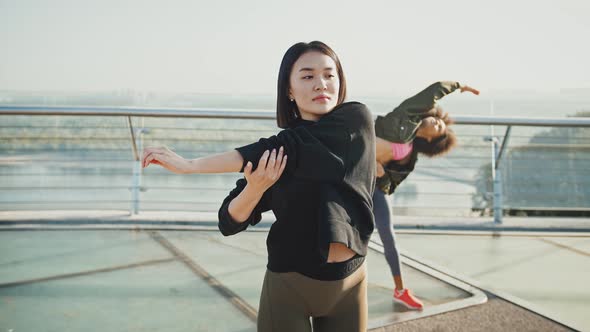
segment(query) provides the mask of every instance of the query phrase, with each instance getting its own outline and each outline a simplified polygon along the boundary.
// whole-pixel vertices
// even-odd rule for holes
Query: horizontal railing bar
[[[34,159],[13,159],[5,157],[4,158],[0,157],[0,165],[4,164],[19,163],[31,163],[35,162],[56,163],[80,163],[84,165],[91,163],[118,163],[122,164],[134,161],[130,158],[122,159],[106,159],[98,158],[76,159],[48,159],[44,158]],[[476,170],[486,164],[477,164],[479,165],[465,166],[444,165],[445,169],[467,169]],[[427,169],[440,169],[441,166],[424,164],[420,168],[420,170]],[[510,169],[531,169],[530,165],[510,165]],[[564,167],[547,167],[543,166],[542,171],[551,170],[559,170],[563,171]],[[571,171],[579,170],[584,171],[588,168],[568,167],[567,170],[573,170]],[[572,159],[574,163],[578,161],[582,162],[590,160],[588,159],[576,158],[578,159]],[[532,161],[532,159],[514,159],[511,161]],[[557,161],[561,159],[556,158],[554,159],[542,159],[545,161]],[[464,159],[462,158],[455,158],[451,159],[445,159],[450,160]],[[40,172],[35,174],[41,174]],[[1,171],[0,175],[2,175]]]
[[[0,164],[5,163],[10,163],[33,162],[46,162],[50,163],[55,162],[63,163],[82,162],[103,162],[107,163],[114,162],[134,162],[134,158],[130,157],[126,159],[115,159],[95,158],[73,159],[49,159],[45,158],[33,159],[12,159],[9,157],[0,157]]]
[[[101,141],[123,141],[130,139],[127,137],[101,137],[91,136],[83,137],[71,136],[69,137],[65,136],[61,137],[53,136],[29,136],[23,137],[12,136],[8,137],[0,137],[0,140],[42,140],[46,141],[50,140],[69,141],[80,141],[87,140],[100,142]],[[203,142],[243,142],[247,141],[242,138],[230,139],[226,137],[214,138],[189,138],[191,137],[183,138],[157,137],[149,137],[149,140],[174,141],[181,141],[194,142],[198,141]]]
[[[48,129],[97,129],[122,130],[120,131],[128,130],[128,127],[110,126],[41,126],[19,125],[15,125],[11,126],[0,126],[0,129]],[[195,131],[195,130],[202,131],[209,131],[214,132],[227,130],[227,128],[204,128],[192,127],[194,128],[186,127],[163,127],[145,126],[145,128],[149,128],[151,130],[177,130],[182,131],[186,130]],[[244,129],[232,128],[231,130],[235,132],[264,132],[269,131],[278,130],[278,128],[266,129]]]
[[[393,209],[400,209],[398,208],[407,209],[434,210],[438,210],[442,209],[451,210],[463,209],[475,211],[492,208],[492,206],[454,206],[422,205],[398,205],[394,204]],[[524,208],[518,207],[518,209],[528,210],[541,210],[539,211],[547,210],[552,211],[550,210],[558,211],[562,209],[561,207],[552,207],[540,206],[538,207],[530,207]],[[582,211],[586,211],[590,210],[590,207],[564,207],[563,210],[566,211],[575,211],[577,210]],[[505,205],[501,208],[504,210],[513,209],[517,209],[516,207],[507,208]]]
[[[57,200],[47,201],[44,200],[40,201],[0,201],[0,204],[54,204],[58,203],[75,204],[101,203],[128,203],[134,200],[115,200],[117,201],[109,200],[92,200],[86,201],[80,200],[76,201],[68,200]],[[147,200],[142,200],[142,203],[146,203],[179,204],[193,204],[197,205],[210,204],[220,204],[220,201],[208,201],[204,202],[202,201],[198,202],[186,201],[169,201]]]
[[[80,190],[102,190],[125,189],[131,189],[131,186],[115,186],[111,187],[105,186],[90,186],[86,187],[78,186],[48,186],[38,187],[31,186],[27,187],[0,187],[0,190],[73,190],[71,189]],[[228,189],[223,187],[219,188],[215,188],[207,187],[209,188],[189,187],[157,187],[141,186],[140,188],[144,189],[163,190],[197,190],[220,191],[228,191]]]
[[[62,176],[81,175],[85,177],[91,177],[102,176],[100,177],[109,176],[129,176],[131,172],[114,173],[104,173],[92,174],[82,173],[66,172],[61,173],[41,173],[0,173],[0,176],[53,176]],[[196,175],[205,176],[215,176],[232,177],[243,176],[236,173],[224,173],[220,174],[178,174],[174,176],[192,176]],[[147,178],[151,177],[170,176],[172,173],[156,173],[152,174],[146,175]]]
[[[36,152],[42,152],[47,153],[54,152],[58,152],[62,153],[67,152],[87,152],[91,151],[102,152],[125,151],[127,152],[130,150],[127,148],[69,148],[57,147],[53,150],[46,150],[51,147],[48,147],[44,149],[20,149],[22,148],[14,149],[6,149],[7,151],[11,151],[23,153]],[[177,152],[192,153],[200,153],[205,154],[226,152],[228,149],[212,150],[190,150],[174,149],[172,146],[172,150]]]
[[[517,210],[532,210],[537,211],[535,210],[548,211],[590,211],[590,207],[560,207],[530,206],[521,206],[517,205],[515,206],[504,206],[503,209],[506,210],[512,209]]]
[[[400,191],[395,193],[396,197],[403,196],[411,196],[434,195],[471,196],[469,197],[486,195],[483,193],[462,193],[428,192],[416,192]],[[542,194],[531,190],[532,191],[515,192],[511,195],[517,195],[526,193],[527,197],[544,198],[561,198],[565,195],[559,192]],[[102,202],[92,199],[90,200],[76,200],[72,201],[68,200],[49,200],[27,201],[0,201],[0,204],[8,204],[20,202],[20,204],[34,202],[62,202],[66,203],[73,202],[86,202],[90,203],[97,202]],[[142,200],[142,202],[167,202],[190,203],[193,201],[176,201]],[[569,199],[584,198],[583,194],[574,194],[573,196],[571,192],[567,196]],[[221,188],[208,191],[216,191],[227,192],[230,190],[226,188]],[[187,188],[183,188],[180,190],[199,190],[201,189]],[[175,188],[161,188],[157,190],[171,189],[172,190],[179,190]],[[220,203],[217,201],[213,202],[200,202],[203,203]],[[62,188],[60,189],[68,190],[72,188]],[[74,188],[77,189],[85,189],[83,188]],[[110,189],[108,188],[99,188],[102,189]],[[94,189],[93,187],[88,189]]]
[[[549,181],[543,180],[543,184],[548,184],[579,185],[590,185],[590,181],[558,181],[560,180]],[[536,179],[523,179],[518,181],[510,181],[510,185],[516,185],[520,186],[524,188],[534,187],[536,185],[530,182]],[[414,179],[409,182],[425,182],[429,181],[428,179]],[[432,182],[444,183],[448,183],[450,181],[430,180]],[[541,178],[537,178],[538,181]],[[515,190],[511,191],[515,193]],[[491,179],[490,184],[491,186]]]
[[[396,204],[393,209],[406,208],[431,209],[436,209],[457,210],[461,209],[466,210],[477,210],[490,208],[492,206],[452,206],[446,205],[442,206],[434,205],[402,205]],[[142,200],[142,203],[189,206],[206,205],[220,206],[220,201],[210,202],[168,201],[148,201]],[[64,204],[88,204],[88,201],[33,201],[29,202],[0,202],[0,205],[11,204],[15,205],[55,204],[59,203]],[[518,207],[518,209],[543,210],[570,210],[572,211],[579,210],[583,211],[590,210],[590,207],[552,207],[543,206],[541,207]],[[119,203],[128,203],[132,200],[126,201],[123,200],[119,201],[93,201],[96,203],[108,204]],[[146,211],[150,210],[148,206],[144,205],[141,211]],[[517,209],[517,207],[508,207],[504,206],[503,210],[512,209]],[[210,212],[215,210],[206,210]]]
[[[393,208],[394,210],[399,209],[410,209],[431,210],[441,210],[439,209],[454,210],[479,211],[491,208],[491,206],[453,206],[413,205],[409,206],[396,204]],[[573,207],[543,206],[503,206],[503,210],[527,210],[536,211],[534,210],[543,211],[590,211],[590,207]],[[162,204],[171,205],[191,206],[198,205],[201,203],[195,202],[188,203],[180,202],[164,203],[154,202],[150,202],[154,205]],[[161,208],[147,206],[143,206],[141,211],[161,211]],[[31,205],[38,204],[46,204],[65,203],[63,202],[34,202],[32,203],[26,203],[22,205],[31,204]],[[216,212],[217,208],[212,209],[190,209],[185,211],[203,211]],[[68,207],[68,210],[88,210],[88,208],[71,206],[73,207]],[[118,201],[116,202],[106,202],[109,203],[130,203],[123,201]],[[219,206],[220,202],[216,202],[208,205]],[[47,209],[50,210],[63,210],[63,207],[58,207],[55,209]]]
[[[130,172],[109,172],[111,173],[102,172],[89,174],[89,173],[72,172],[54,173],[28,173],[6,172],[0,172],[0,176],[9,176],[13,177],[24,176],[30,177],[45,176],[75,176],[77,175],[94,177],[99,176],[128,176]],[[415,171],[415,176],[407,180],[411,182],[416,181],[425,181],[421,177],[429,174],[422,174],[424,170],[440,170],[440,167],[423,167],[420,169]],[[237,173],[210,173],[208,174],[184,174],[184,176],[216,176],[231,177],[244,176]],[[143,174],[147,180],[151,177],[171,176],[171,173],[164,173],[158,169],[158,173]],[[555,168],[543,168],[542,171],[548,171],[563,172],[564,168],[553,167]],[[445,169],[472,169],[475,173],[479,170],[467,167],[445,167]],[[550,179],[543,180],[551,182],[552,181],[560,183],[563,179],[567,179],[567,177],[562,178]],[[534,179],[538,177],[534,176],[526,176],[518,177],[524,180]],[[581,179],[588,178],[588,176],[578,175],[572,175],[576,179]],[[450,182],[447,180],[425,179],[428,181],[437,182]],[[453,177],[459,180],[473,180],[473,177],[461,178]],[[582,168],[568,169],[566,170],[579,171],[583,171],[587,169]],[[528,167],[520,167],[517,169],[529,169]],[[586,182],[574,182],[582,184]],[[509,178],[507,174],[507,179]]]
[[[68,107],[46,106],[0,106],[0,115],[56,115],[79,116],[123,116],[146,117],[216,118],[227,119],[254,119],[275,120],[275,111],[255,110],[217,109],[186,109],[164,108],[118,107]],[[469,125],[497,125],[565,127],[590,127],[590,118],[535,118],[513,117],[471,116],[456,115],[452,116],[456,124]]]
[[[120,137],[70,137],[34,136],[22,137],[13,136],[9,137],[0,137],[0,140],[18,140],[16,141],[27,140],[60,141],[94,141],[98,142],[105,141],[126,141],[130,138]],[[243,138],[237,139],[230,139],[222,137],[216,139],[214,138],[181,138],[159,137],[150,137],[144,141],[157,141],[190,142],[222,142],[228,144],[235,142],[247,142]],[[509,150],[528,148],[533,149],[539,148],[552,149],[590,149],[590,144],[566,144],[562,143],[548,144],[543,144],[531,143],[533,144],[528,144],[510,147]],[[463,148],[478,148],[483,150],[487,148],[489,149],[489,143],[487,147],[483,144],[479,145],[473,145],[468,144],[460,146]],[[92,149],[88,149],[87,151],[92,151]]]
[[[76,187],[50,186],[36,187],[31,185],[24,187],[9,186],[7,187],[0,187],[0,191],[21,190],[72,190],[76,189],[87,190],[120,190],[134,188],[131,186],[126,186],[106,187],[102,186],[90,187]],[[227,186],[218,188],[200,187],[166,187],[143,185],[139,188],[143,190],[190,190],[213,191],[219,190],[224,191],[234,188],[232,183]],[[529,190],[510,190],[515,193],[526,192],[535,193],[536,184],[530,181],[540,180],[542,178],[527,178],[509,182],[512,185],[516,185],[525,189],[534,188]],[[574,179],[568,179],[571,181],[561,181],[557,180],[551,181],[544,181],[545,184],[579,186],[590,186],[590,181],[582,181]],[[455,183],[455,181],[438,180],[427,178],[415,178],[417,179],[407,180],[408,183],[421,183],[425,182],[430,183],[439,183],[443,184]],[[459,179],[457,180],[463,183],[470,183],[471,185],[475,185],[477,181],[470,179]],[[405,191],[401,190],[402,191],[396,191],[396,194]],[[572,192],[573,188],[569,188],[570,192]],[[422,189],[420,192],[424,192]]]
[[[10,186],[6,187],[0,187],[0,190],[71,190],[101,190],[124,189],[131,189],[131,186],[25,186],[21,187]],[[191,190],[195,191],[199,190],[216,191],[226,191],[229,189],[217,187],[176,187],[154,186],[145,186],[145,185],[140,188],[147,190]],[[428,194],[433,195],[437,194],[462,195],[478,195],[483,193],[469,192],[458,193],[438,192],[410,192],[402,190],[396,191],[396,195],[403,194],[410,194],[415,195]],[[562,196],[561,192],[540,193],[535,190],[513,190],[514,193],[526,193],[541,197]],[[580,184],[578,185],[590,184],[590,182],[584,182],[578,181],[574,182],[564,181],[551,181],[563,184]],[[511,184],[529,184],[530,182],[523,180],[521,181],[512,181]],[[447,181],[433,180],[431,182],[445,182]],[[523,188],[527,188],[525,185]]]
[[[538,118],[516,117],[477,116],[470,116],[454,115],[453,119],[456,124],[467,125],[487,125],[510,126],[524,126],[547,127],[590,127],[590,118],[582,118],[578,117],[574,118]]]
[[[67,149],[61,148],[61,150],[26,149],[7,149],[7,151],[11,151],[23,153],[40,152],[49,153],[58,152],[62,153],[67,152],[81,152],[98,151],[96,152],[128,151],[128,149],[79,149]],[[172,150],[178,153],[185,154],[193,154],[186,157],[191,158],[197,158],[203,155],[220,153],[228,151],[227,149],[213,150],[192,150],[174,149],[172,146]],[[470,160],[489,160],[489,157],[484,155],[480,156],[476,156],[472,155],[464,156],[457,153],[453,153],[446,156],[444,160],[461,160],[465,159]],[[568,158],[569,160],[578,161],[583,161],[590,160],[590,158]],[[532,160],[529,158],[510,158],[509,160],[515,161],[526,160]],[[551,159],[538,159],[541,160],[561,160],[558,158],[553,158]]]
[[[119,107],[74,107],[32,106],[0,106],[0,115],[34,115],[38,116],[43,115],[78,116],[127,116],[142,117],[191,118],[209,118],[232,119],[258,119],[275,120],[275,113],[263,110],[259,110],[215,109],[198,109],[160,108]]]
[[[461,210],[477,212],[491,208],[487,206],[429,206],[425,205],[421,206],[415,206],[395,205],[392,209],[420,209],[421,211],[446,209],[447,210]],[[520,210],[543,211],[590,211],[590,207],[548,207],[544,206],[532,207],[527,206],[525,207],[518,206],[508,207],[504,206],[502,210]],[[216,212],[218,209],[185,209],[182,211],[199,212]],[[158,207],[143,206],[141,211],[162,211],[162,209]],[[67,210],[85,211],[89,208],[72,207]],[[192,203],[190,204],[181,204],[184,206],[196,205]],[[61,207],[56,209],[47,209],[50,210],[64,210]],[[166,204],[170,206],[174,204]],[[27,209],[22,211],[28,211]]]
[[[132,189],[128,186],[126,187],[122,186],[110,187],[99,186],[95,187],[82,187],[78,186],[76,187],[54,186],[45,186],[43,187],[0,187],[0,190],[7,190],[5,191],[14,190],[14,191],[21,190],[73,190],[71,189],[80,190],[101,190],[124,189]],[[219,191],[226,192],[230,190],[227,188],[210,188],[188,187],[156,187],[142,186],[141,189],[164,190],[177,190],[200,191],[204,190],[211,191]],[[476,193],[459,193],[437,192],[419,192],[421,193],[398,191],[395,195],[404,194],[404,195],[411,194],[416,195],[420,194],[437,195],[450,195],[471,196]]]
[[[110,187],[104,186],[89,186],[85,187],[79,186],[41,186],[37,187],[33,186],[28,186],[26,187],[0,187],[0,190],[73,190],[71,189],[80,190],[99,190],[128,189],[132,188],[129,186],[114,186]]]
[[[108,129],[127,130],[127,127],[111,126],[32,126],[26,125],[4,126],[0,125],[0,129],[18,129],[18,128],[35,129]],[[151,130],[168,130],[191,131],[199,130],[200,131],[215,132],[227,130],[227,128],[198,128],[192,127],[163,127],[145,126]],[[232,132],[250,132],[254,133],[265,132],[272,132],[280,129],[279,128],[265,129],[245,129],[231,128]],[[585,140],[590,139],[590,136],[586,137],[558,136],[550,136],[541,139],[548,140],[562,139],[575,140]],[[489,134],[460,134],[459,137],[476,137],[480,138],[489,136]],[[511,135],[511,139],[517,138],[528,139],[535,137],[535,135]],[[464,147],[467,145],[462,145],[460,146]]]

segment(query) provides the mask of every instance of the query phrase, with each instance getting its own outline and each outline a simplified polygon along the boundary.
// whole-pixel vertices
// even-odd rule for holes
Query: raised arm
[[[244,161],[242,156],[238,151],[234,150],[210,156],[192,159],[187,159],[177,154],[166,147],[152,147],[144,149],[142,161],[142,167],[147,167],[151,164],[159,165],[167,169],[172,172],[179,174],[208,173],[223,173],[240,172]]]
[[[282,130],[278,135],[260,139],[258,142],[237,148],[236,150],[216,155],[187,160],[165,147],[151,148],[145,148],[142,163],[144,168],[151,164],[157,164],[173,172],[181,174],[200,173],[222,173],[242,171],[248,162],[253,162],[253,169],[257,169],[258,161],[264,152],[283,147],[285,154],[289,156],[290,161],[287,166],[287,173],[292,173],[300,177],[330,181],[340,181],[344,176],[347,160],[347,149],[353,137],[357,137],[359,133],[370,131],[374,137],[372,119],[368,110],[364,105],[357,103],[346,103],[340,105],[335,109],[316,123],[308,126]]]
[[[431,110],[435,105],[437,100],[454,91],[460,88],[460,83],[449,81],[441,81],[432,84],[417,94],[403,101],[398,107],[399,108],[403,109],[410,114],[421,113]]]
[[[479,91],[469,86],[463,85],[458,82],[450,81],[440,81],[432,84],[414,96],[403,101],[398,107],[405,110],[410,114],[424,113],[432,109],[436,106],[436,101],[453,92],[458,89],[462,92],[467,91],[478,95]]]

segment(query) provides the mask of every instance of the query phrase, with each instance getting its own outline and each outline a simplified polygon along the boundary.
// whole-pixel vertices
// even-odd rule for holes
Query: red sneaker
[[[404,289],[400,291],[399,292],[396,288],[394,291],[394,301],[403,305],[410,309],[419,310],[423,309],[423,303],[417,298],[412,295],[409,289]]]

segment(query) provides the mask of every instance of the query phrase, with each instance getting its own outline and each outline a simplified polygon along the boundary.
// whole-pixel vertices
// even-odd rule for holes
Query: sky
[[[350,92],[355,95],[378,96],[410,93],[438,80],[454,80],[488,91],[537,91],[558,92],[562,89],[580,89],[590,91],[590,0],[408,1],[352,1],[264,0],[232,1],[72,0],[0,0],[0,90],[33,91],[98,91],[124,89],[163,92],[274,95],[279,64],[285,51],[297,41],[323,40],[334,49],[342,61]]]

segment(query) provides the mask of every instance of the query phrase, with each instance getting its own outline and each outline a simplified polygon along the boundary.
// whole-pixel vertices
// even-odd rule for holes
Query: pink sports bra
[[[413,147],[413,146],[412,142],[408,143],[391,143],[391,145],[394,157],[393,160],[401,160],[408,156],[412,151]]]

